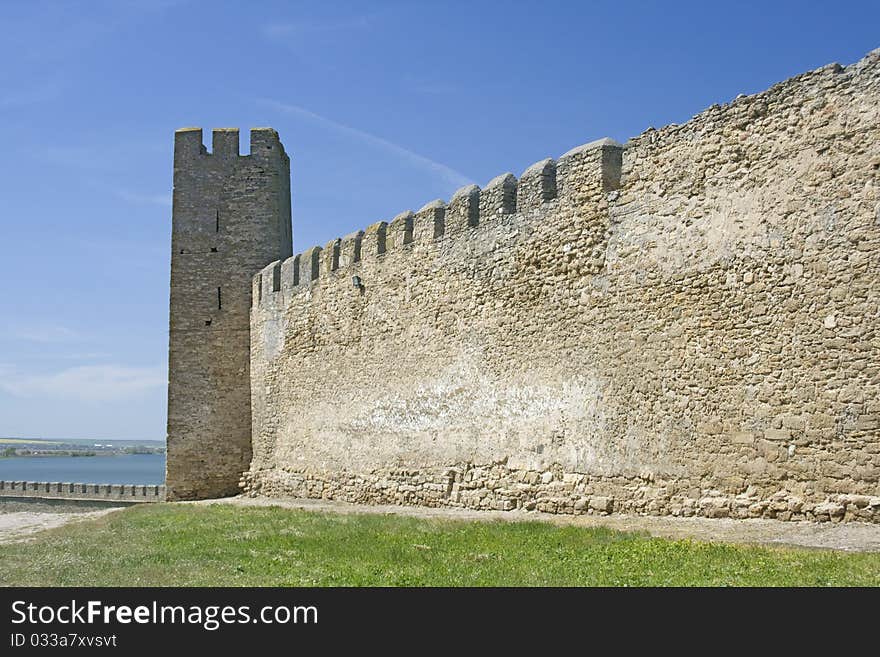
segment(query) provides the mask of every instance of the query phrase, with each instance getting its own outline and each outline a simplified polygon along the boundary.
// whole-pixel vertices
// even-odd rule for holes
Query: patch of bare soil
[[[36,533],[43,530],[61,526],[73,522],[99,517],[118,509],[112,508],[81,512],[49,512],[25,510],[5,511],[0,512],[0,544],[26,540]]]

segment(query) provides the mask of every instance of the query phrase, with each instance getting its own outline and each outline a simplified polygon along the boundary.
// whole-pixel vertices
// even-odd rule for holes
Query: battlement
[[[169,384],[168,498],[172,500],[244,493],[400,504],[552,512],[880,522],[877,491],[880,379],[876,344],[879,234],[876,144],[880,138],[880,51],[848,67],[829,65],[752,95],[711,107],[683,124],[651,129],[621,145],[605,138],[534,163],[518,176],[508,172],[412,210],[363,222],[363,228],[294,254],[289,240],[289,164],[273,131],[252,131],[251,155],[239,154],[237,131],[216,130],[209,154],[198,129],[179,131],[175,168]]]
[[[240,157],[244,158],[253,157],[269,157],[280,152],[283,158],[287,156],[276,129],[263,127],[253,128],[250,131],[250,153],[245,155],[240,153],[240,137],[238,128],[216,128],[212,130],[212,148],[209,152],[203,141],[203,130],[199,127],[188,127],[175,130],[175,160],[179,162],[196,160],[199,158],[210,157],[226,159]]]
[[[212,131],[212,151],[205,147],[201,128],[186,128],[175,132],[169,340],[168,449],[166,477],[169,499],[187,499],[236,493],[238,479],[249,463],[251,438],[250,383],[246,374],[249,360],[248,340],[251,280],[254,272],[274,260],[287,258],[293,252],[290,207],[290,161],[274,128],[255,128],[250,131],[250,153],[241,155],[238,130],[231,127]],[[210,468],[202,467],[204,453],[212,451],[223,456],[213,459]],[[191,399],[201,399],[196,410]]]
[[[314,246],[285,260],[273,261],[253,277],[252,304],[259,306],[272,295],[283,290],[296,292],[318,282],[323,277],[335,276],[355,268],[359,263],[376,260],[390,253],[406,250],[413,244],[440,242],[451,237],[464,235],[505,216],[520,214],[538,214],[551,204],[582,202],[581,194],[609,192],[619,188],[623,146],[611,139],[604,138],[571,149],[557,159],[547,158],[528,166],[518,180],[510,171],[495,177],[482,188],[473,184],[458,188],[448,202],[439,199],[430,202],[417,211],[406,210],[389,221],[377,221],[366,228],[333,240],[324,247]]]
[[[35,498],[69,500],[104,500],[134,503],[162,502],[165,498],[165,485],[73,483],[65,482],[0,481],[0,497],[15,498]]]

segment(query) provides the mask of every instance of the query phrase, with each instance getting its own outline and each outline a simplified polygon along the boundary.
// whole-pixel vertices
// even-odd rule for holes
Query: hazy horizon
[[[166,443],[166,438],[146,439],[134,439],[126,438],[100,437],[90,438],[82,437],[78,438],[66,437],[50,437],[42,436],[38,437],[28,436],[17,436],[4,434],[0,436],[0,441],[6,439],[38,442],[42,441],[47,442],[62,442],[66,441],[73,442],[108,442],[106,441],[137,443],[147,443],[149,442]]]

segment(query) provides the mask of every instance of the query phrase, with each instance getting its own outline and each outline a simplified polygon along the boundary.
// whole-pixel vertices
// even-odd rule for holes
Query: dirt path
[[[407,507],[386,505],[364,506],[325,500],[232,497],[223,499],[188,502],[183,504],[231,504],[241,506],[272,506],[330,513],[357,514],[392,514],[420,518],[489,521],[539,521],[562,525],[593,527],[602,526],[617,530],[643,532],[664,538],[751,544],[780,545],[839,550],[880,552],[880,525],[860,523],[828,523],[786,522],[759,519],[743,520],[614,515],[608,516],[570,516],[518,511],[497,512],[450,508]],[[119,509],[110,508],[81,512],[49,512],[29,510],[12,510],[0,513],[0,544],[24,540],[39,531],[101,516]]]
[[[602,526],[617,530],[643,532],[658,537],[747,544],[784,545],[811,548],[874,552],[880,551],[880,525],[861,523],[830,523],[788,522],[760,519],[744,520],[614,515],[606,516],[570,516],[531,512],[508,511],[504,512],[478,511],[464,509],[391,506],[364,506],[325,500],[232,497],[223,499],[199,501],[193,504],[223,503],[244,506],[274,506],[332,513],[373,514],[394,514],[413,517],[467,520],[539,521],[562,525],[593,527]]]
[[[61,526],[73,522],[99,517],[118,509],[113,508],[84,512],[52,512],[30,511],[16,511],[0,513],[0,544],[20,541],[28,539],[32,534],[43,530]]]

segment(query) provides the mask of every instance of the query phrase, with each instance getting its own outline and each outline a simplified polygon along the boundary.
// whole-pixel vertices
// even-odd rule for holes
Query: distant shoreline
[[[145,441],[121,440],[113,440],[106,442],[93,439],[44,440],[40,439],[0,438],[0,459],[35,457],[65,457],[82,458],[116,456],[132,454],[165,454],[166,449],[164,443],[158,440]]]
[[[122,439],[44,439],[37,438],[31,439],[9,437],[0,437],[0,446],[5,445],[9,446],[16,445],[38,445],[42,446],[59,445],[86,445],[90,446],[94,445],[103,446],[108,445],[112,446],[117,445],[121,447],[127,447],[140,445],[150,447],[165,444],[165,440],[161,439],[140,440]]]
[[[55,453],[41,451],[41,453],[4,458],[0,457],[0,480],[12,481],[73,482],[103,484],[120,484],[159,485],[164,483],[166,454],[162,453],[137,454],[129,452],[102,452],[95,454],[96,458],[70,456],[61,452]]]
[[[63,450],[59,450],[54,452],[47,452],[5,455],[0,453],[0,459],[31,458],[47,458],[70,457],[82,458],[101,457],[109,457],[125,455],[137,455],[164,454],[164,451],[148,452],[135,452],[113,451],[91,452],[72,452]]]

